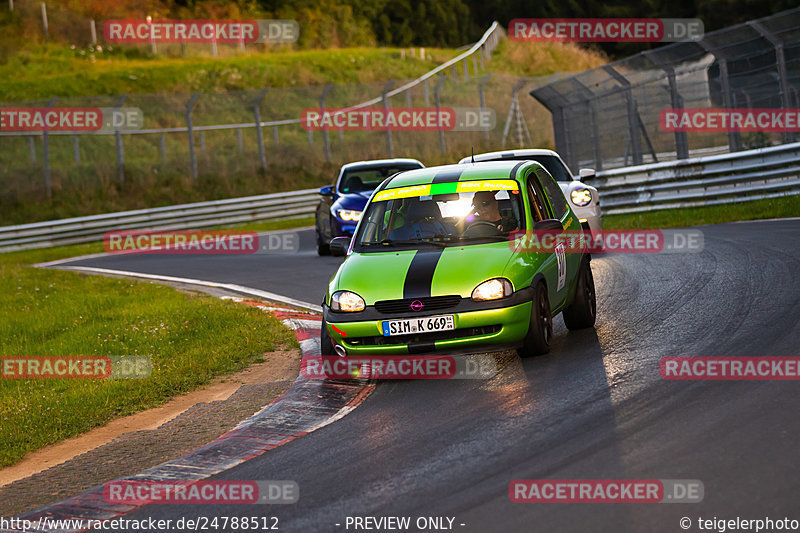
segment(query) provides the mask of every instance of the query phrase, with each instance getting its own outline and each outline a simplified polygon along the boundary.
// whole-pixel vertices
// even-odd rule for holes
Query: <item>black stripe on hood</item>
[[[419,251],[413,257],[408,269],[404,283],[403,292],[403,298],[415,298],[430,297],[432,281],[435,270],[442,253],[443,249]]]

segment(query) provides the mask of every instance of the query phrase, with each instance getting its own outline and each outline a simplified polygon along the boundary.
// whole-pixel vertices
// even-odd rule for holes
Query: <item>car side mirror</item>
[[[563,231],[564,228],[560,221],[556,219],[546,219],[539,221],[534,224],[534,231]]]
[[[332,256],[344,256],[346,255],[351,243],[351,237],[334,237],[330,242],[329,248]]]
[[[583,168],[579,170],[579,175],[581,180],[583,181],[595,178],[596,174],[596,173],[594,169],[587,168]]]
[[[333,194],[333,187],[330,185],[322,187],[319,190],[319,194],[323,196],[329,196]]]

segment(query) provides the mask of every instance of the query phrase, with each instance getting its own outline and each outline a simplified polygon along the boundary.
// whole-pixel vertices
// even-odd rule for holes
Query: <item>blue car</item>
[[[342,166],[335,185],[322,187],[319,192],[322,197],[315,214],[316,222],[316,237],[318,255],[330,255],[330,239],[342,236],[352,236],[363,211],[373,191],[387,178],[397,173],[425,167],[420,161],[413,159],[387,159],[383,160],[362,161],[349,163]]]

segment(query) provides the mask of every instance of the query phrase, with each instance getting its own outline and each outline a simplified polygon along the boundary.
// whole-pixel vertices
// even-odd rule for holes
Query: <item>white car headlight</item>
[[[589,204],[592,200],[592,195],[590,190],[585,188],[580,187],[572,190],[570,194],[571,200],[574,205],[581,206],[585,206]]]
[[[352,221],[356,222],[360,219],[362,215],[362,211],[350,210],[342,209],[338,211],[338,215],[342,220],[347,221]]]
[[[472,293],[471,298],[476,301],[481,301],[494,300],[509,296],[513,293],[513,288],[510,281],[504,278],[494,278],[482,283],[475,288]]]
[[[350,291],[338,291],[333,294],[331,302],[331,309],[335,311],[352,312],[357,312],[365,309],[365,303],[362,297]]]

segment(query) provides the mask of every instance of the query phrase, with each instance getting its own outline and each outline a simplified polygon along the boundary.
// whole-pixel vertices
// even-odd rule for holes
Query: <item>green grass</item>
[[[408,56],[403,59],[398,48],[353,48],[326,50],[284,51],[259,54],[253,52],[237,57],[218,58],[204,57],[185,58],[151,57],[126,57],[120,49],[95,51],[88,55],[85,50],[72,50],[62,45],[40,45],[13,55],[6,64],[0,66],[0,101],[14,101],[60,97],[154,93],[164,94],[202,92],[234,91],[267,87],[297,87],[333,83],[367,83],[395,78],[407,78],[419,76],[458,53],[453,50],[441,49],[427,50],[425,60]]]
[[[795,217],[800,216],[800,195],[750,201],[733,204],[688,208],[682,208],[654,211],[646,213],[619,215],[604,215],[602,220],[604,229],[658,229],[722,223],[735,221]]]
[[[260,359],[264,352],[297,345],[294,335],[276,319],[258,309],[206,296],[190,295],[162,285],[29,267],[32,263],[99,251],[100,243],[0,255],[0,355],[126,355],[151,357],[154,371],[150,378],[138,380],[21,380],[0,379],[0,468],[15,463],[28,453],[50,444],[82,433],[113,419],[162,404],[172,397],[199,387],[217,376],[237,371]]]

